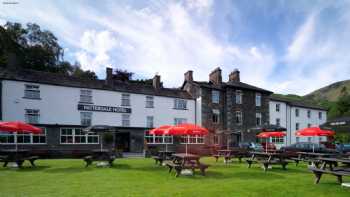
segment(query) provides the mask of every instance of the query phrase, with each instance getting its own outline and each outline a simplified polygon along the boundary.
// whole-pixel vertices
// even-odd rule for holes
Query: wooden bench
[[[113,166],[113,163],[116,158],[116,156],[112,155],[107,158],[103,159],[96,159],[92,157],[94,156],[85,156],[83,159],[86,163],[85,167],[87,167],[93,163],[95,161],[107,161],[110,167]]]
[[[281,165],[283,170],[286,170],[286,166],[287,166],[289,162],[284,160],[283,161],[277,160],[266,161],[268,160],[264,161],[261,161],[262,165],[263,163],[264,171],[266,172],[270,164],[271,165]]]
[[[183,165],[176,163],[175,163],[172,161],[164,161],[164,163],[169,169],[169,173],[171,173],[172,169],[175,169],[176,171],[176,175],[174,176],[178,177],[183,169],[188,169],[192,170],[193,174],[195,171],[195,169],[199,169],[201,173],[201,175],[205,176],[206,175],[205,172],[209,165],[201,163],[199,165],[195,164],[189,164]]]
[[[159,156],[153,156],[151,157],[155,160],[155,164],[157,164],[162,165],[163,161],[163,160],[164,159]]]
[[[317,159],[315,159],[307,158],[309,159],[296,157],[291,157],[290,160],[293,160],[296,164],[297,167],[299,163],[302,162],[306,162],[310,165],[313,164],[317,167],[320,167],[318,166],[322,163],[321,161]]]
[[[23,157],[15,158],[11,158],[7,156],[1,156],[0,158],[0,162],[4,162],[3,167],[7,167],[8,163],[12,162],[16,163],[19,168],[21,168],[22,167],[25,160],[28,160],[30,163],[32,167],[36,167],[35,162],[35,161],[40,158],[37,156]]]
[[[315,184],[318,184],[322,176],[322,174],[329,174],[333,175],[337,177],[338,183],[342,184],[342,177],[345,176],[350,176],[350,168],[334,168],[334,170],[330,170],[322,169],[314,167],[309,167],[309,170],[313,172],[315,176]]]

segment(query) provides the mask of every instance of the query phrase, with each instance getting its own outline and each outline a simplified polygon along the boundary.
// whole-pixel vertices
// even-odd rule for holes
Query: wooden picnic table
[[[321,166],[320,168],[313,166],[309,166],[309,170],[313,172],[315,176],[315,184],[318,184],[322,176],[322,174],[330,174],[336,176],[339,183],[342,183],[342,177],[345,176],[350,176],[350,159],[338,158],[324,158],[320,157],[322,158],[318,158],[321,162]],[[344,164],[343,166],[339,166],[339,164]],[[326,168],[328,164],[329,168]]]
[[[163,163],[163,161],[170,160],[172,160],[173,156],[172,155],[176,152],[172,151],[159,151],[156,153],[158,154],[151,157],[155,160],[155,164],[159,163],[159,165],[162,165]]]
[[[92,150],[92,154],[84,157],[83,159],[86,163],[85,167],[87,167],[93,163],[95,161],[101,162],[102,161],[107,161],[109,166],[113,166],[113,163],[116,158],[115,154],[111,151],[107,149],[94,149],[96,150]]]
[[[284,153],[274,152],[250,152],[252,156],[251,157],[251,158],[246,160],[248,164],[248,168],[250,168],[253,162],[260,163],[263,165],[263,168],[265,172],[266,172],[269,166],[277,164],[277,165],[281,165],[284,170],[286,170],[286,166],[288,163],[287,159],[286,161],[286,156]]]
[[[34,162],[40,157],[36,156],[31,156],[30,154],[30,150],[24,149],[2,149],[4,150],[0,150],[0,155],[2,155],[0,159],[0,162],[4,162],[3,167],[7,167],[8,163],[9,163],[13,162],[17,164],[17,166],[21,168],[25,160],[29,161],[33,167],[35,167],[35,163]]]
[[[217,150],[217,153],[212,155],[216,160],[216,163],[220,157],[223,157],[224,159],[224,163],[228,164],[228,161],[235,157],[236,157],[240,160],[238,161],[241,162],[243,157],[247,155],[247,153],[240,150],[230,149],[220,149],[222,150]]]
[[[195,169],[200,169],[202,175],[204,176],[205,174],[205,170],[210,166],[205,164],[204,164],[199,161],[200,160],[200,156],[198,155],[182,153],[176,153],[178,154],[173,154],[173,158],[174,157],[172,161],[166,161],[165,163],[169,168],[169,174],[174,168],[176,171],[176,177],[178,177],[183,169],[191,169],[194,175]]]
[[[311,165],[317,166],[322,162],[318,159],[322,157],[324,158],[327,158],[335,156],[335,154],[333,153],[326,153],[308,152],[297,152],[298,156],[297,158],[292,158],[296,163],[297,166],[300,161],[308,162]]]

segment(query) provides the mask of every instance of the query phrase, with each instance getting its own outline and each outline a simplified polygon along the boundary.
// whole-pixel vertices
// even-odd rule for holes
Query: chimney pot
[[[209,81],[216,85],[220,85],[222,82],[222,78],[221,71],[220,67],[217,67],[216,69],[212,71],[209,75]]]
[[[185,81],[189,81],[192,82],[193,80],[193,71],[192,70],[188,70],[184,75],[185,79]]]
[[[160,89],[162,85],[160,79],[160,75],[156,74],[153,78],[153,87],[156,89]]]
[[[113,69],[109,67],[106,67],[106,75],[105,84],[111,86],[113,85]]]
[[[240,82],[240,71],[238,69],[234,69],[234,71],[232,71],[229,75],[229,81],[232,82]]]

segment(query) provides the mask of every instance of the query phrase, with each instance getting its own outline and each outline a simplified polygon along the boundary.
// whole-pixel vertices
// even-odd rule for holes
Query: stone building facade
[[[252,142],[256,141],[256,130],[252,129],[263,124],[268,124],[269,120],[269,97],[273,92],[244,83],[240,81],[240,73],[237,69],[230,73],[228,82],[222,82],[221,68],[217,68],[209,74],[209,81],[193,81],[193,71],[189,71],[185,73],[185,79],[182,88],[194,97],[200,105],[200,124],[210,130],[210,134],[205,141],[206,145],[233,146],[237,145],[241,142]]]

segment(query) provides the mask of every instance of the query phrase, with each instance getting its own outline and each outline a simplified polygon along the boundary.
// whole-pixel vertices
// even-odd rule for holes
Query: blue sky
[[[190,69],[194,71],[194,80],[208,80],[208,73],[219,65],[223,71],[223,79],[227,80],[230,72],[236,68],[240,69],[242,81],[280,93],[305,94],[333,82],[350,78],[350,12],[350,1],[313,0],[305,1],[262,0],[250,1],[243,0],[229,1],[196,0],[180,1],[76,1],[25,1],[17,0],[18,4],[0,4],[0,25],[8,21],[25,23],[34,22],[54,33],[65,50],[65,59],[72,62],[79,61],[83,68],[95,71],[102,79],[105,75],[105,67],[110,66],[131,71],[137,74],[136,77],[151,78],[156,73],[160,74],[166,87],[179,87],[183,80],[183,73]]]

